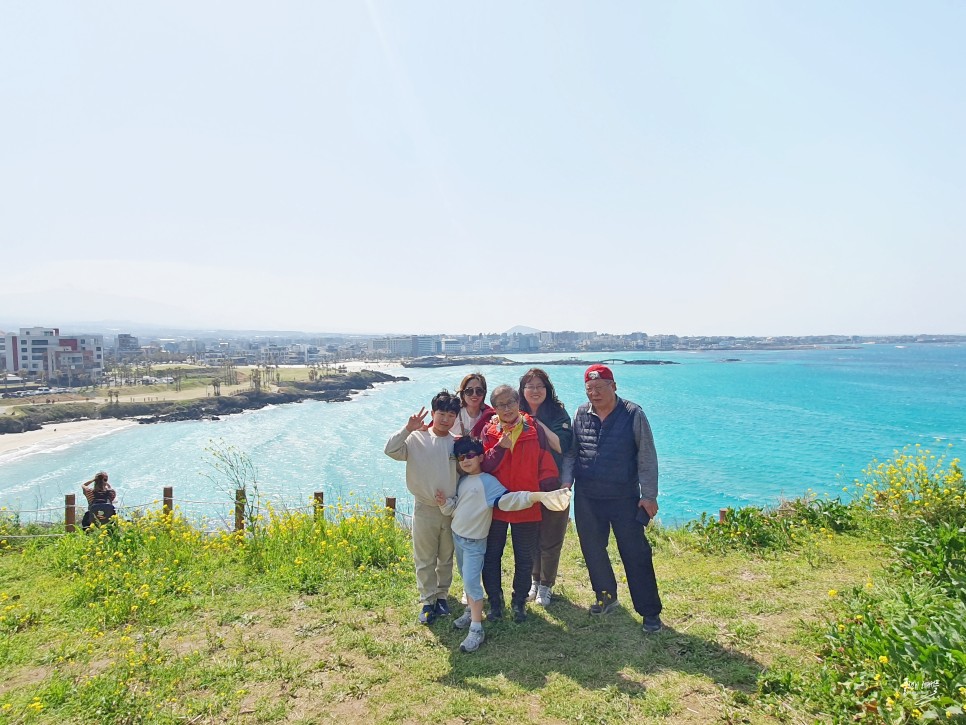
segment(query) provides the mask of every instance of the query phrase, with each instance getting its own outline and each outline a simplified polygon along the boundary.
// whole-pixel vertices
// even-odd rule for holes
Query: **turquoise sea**
[[[629,353],[581,355],[582,359],[643,358],[674,360],[678,366],[614,366],[619,394],[642,405],[652,425],[659,457],[661,520],[674,524],[726,506],[773,503],[811,491],[839,495],[876,456],[880,460],[907,445],[921,444],[937,453],[951,444],[955,455],[962,455],[966,438],[966,345],[863,345],[857,348],[759,352]],[[293,507],[307,504],[313,491],[324,490],[328,502],[341,497],[379,498],[397,495],[405,508],[404,466],[383,455],[384,441],[443,386],[453,391],[467,368],[389,370],[410,377],[412,381],[378,386],[345,403],[303,403],[265,409],[223,419],[135,426],[103,436],[0,457],[0,505],[23,511],[62,507],[65,493],[79,493],[79,484],[106,468],[125,506],[157,500],[163,486],[174,486],[176,499],[188,513],[222,516],[230,511],[230,493],[204,475],[210,442],[221,440],[247,453],[258,467],[261,491],[275,502]],[[582,367],[552,366],[547,369],[571,415],[583,399]],[[516,383],[527,366],[483,368],[491,389],[501,382]],[[543,360],[570,356],[529,355],[518,359]]]

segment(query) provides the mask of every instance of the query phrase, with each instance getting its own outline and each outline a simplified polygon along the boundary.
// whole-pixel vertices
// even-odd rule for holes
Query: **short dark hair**
[[[472,453],[482,454],[485,450],[482,441],[478,438],[470,436],[462,436],[455,441],[454,446],[454,455],[458,456]]]
[[[431,404],[431,408],[433,412],[439,411],[459,414],[461,407],[461,403],[460,398],[450,393],[447,389],[443,389],[433,397]]]

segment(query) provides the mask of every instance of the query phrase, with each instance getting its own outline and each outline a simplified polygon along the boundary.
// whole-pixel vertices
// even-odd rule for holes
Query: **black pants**
[[[662,606],[658,591],[652,558],[652,549],[644,533],[644,525],[639,518],[638,498],[596,499],[578,494],[574,498],[575,523],[583,556],[587,565],[592,587],[598,596],[604,592],[617,596],[617,583],[607,550],[610,532],[613,529],[634,608],[641,616],[652,616],[661,613]]]
[[[514,556],[514,571],[512,597],[511,602],[516,604],[525,602],[530,589],[534,550],[539,532],[539,522],[524,522],[511,524],[493,519],[489,530],[482,574],[483,585],[491,604],[495,601],[504,602],[502,583],[502,559],[507,539],[508,529],[512,529],[512,544]]]

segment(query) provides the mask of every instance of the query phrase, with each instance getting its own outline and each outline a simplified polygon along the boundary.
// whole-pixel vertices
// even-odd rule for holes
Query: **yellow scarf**
[[[516,442],[523,431],[524,427],[524,419],[522,415],[520,415],[516,423],[511,424],[501,423],[501,429],[504,434],[508,434],[510,437],[510,450],[512,452]]]

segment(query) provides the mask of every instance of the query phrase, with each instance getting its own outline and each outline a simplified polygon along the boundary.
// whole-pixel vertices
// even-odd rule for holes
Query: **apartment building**
[[[104,357],[103,336],[90,334],[72,335],[61,335],[58,328],[33,327],[19,329],[19,333],[5,333],[0,336],[0,371],[24,375],[71,379],[84,376],[96,381],[104,374]]]

